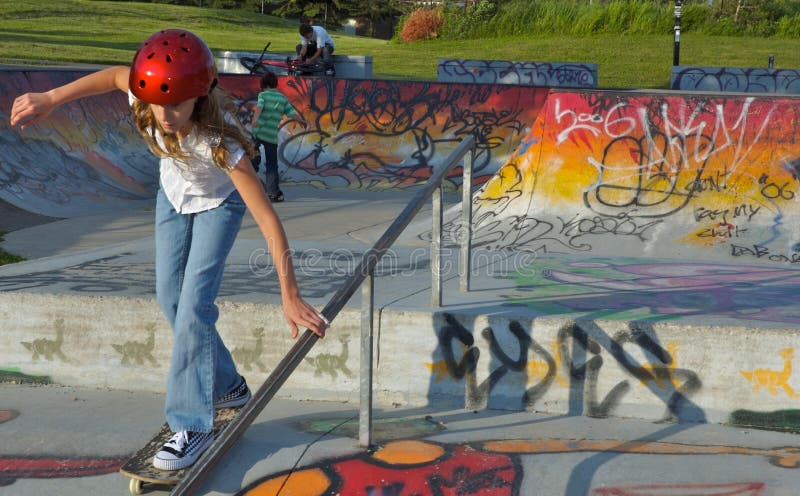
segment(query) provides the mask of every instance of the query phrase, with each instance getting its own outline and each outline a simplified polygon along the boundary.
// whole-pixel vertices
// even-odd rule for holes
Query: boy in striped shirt
[[[280,202],[284,200],[284,196],[279,187],[277,153],[278,129],[284,117],[298,117],[305,128],[305,123],[286,98],[277,88],[278,81],[276,75],[267,71],[260,79],[260,86],[262,91],[258,94],[257,106],[253,116],[252,124],[253,132],[257,147],[264,146],[265,182],[265,188],[269,198],[273,202]]]

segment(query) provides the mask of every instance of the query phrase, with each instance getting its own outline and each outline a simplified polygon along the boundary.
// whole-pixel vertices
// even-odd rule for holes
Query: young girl
[[[214,303],[220,286],[225,260],[238,232],[246,208],[250,210],[265,239],[278,272],[284,312],[294,338],[298,335],[298,326],[305,326],[322,337],[327,326],[326,319],[300,297],[286,235],[248,158],[249,141],[228,109],[229,103],[221,89],[216,89],[217,75],[211,51],[202,40],[187,30],[169,29],[151,35],[136,52],[131,67],[118,66],[104,69],[43,93],[27,93],[14,100],[9,123],[25,127],[43,119],[57,107],[72,100],[117,89],[129,93],[135,124],[151,151],[160,157],[160,185],[157,195],[155,220],[157,300],[174,332],[174,344],[167,384],[165,414],[174,435],[154,458],[155,468],[172,471],[190,466],[213,441],[212,427],[215,408],[243,406],[251,394],[215,328],[219,310]]]

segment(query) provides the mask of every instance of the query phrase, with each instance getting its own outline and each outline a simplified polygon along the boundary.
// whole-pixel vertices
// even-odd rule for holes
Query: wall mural
[[[657,95],[637,96],[625,93],[599,92],[554,92],[515,154],[474,198],[475,245],[550,253],[640,255],[682,258],[695,256],[741,262],[774,262],[788,266],[800,262],[800,235],[789,220],[799,213],[797,167],[800,163],[800,146],[795,132],[800,106],[791,98],[735,98]],[[447,226],[452,240],[460,229],[457,219]]]
[[[304,129],[296,121],[284,124],[279,152],[284,182],[333,187],[381,189],[402,188],[423,182],[465,135],[477,136],[476,184],[486,183],[475,199],[475,230],[478,246],[556,253],[602,253],[612,246],[614,254],[654,255],[675,258],[700,255],[717,259],[792,264],[800,261],[800,236],[792,233],[787,219],[798,212],[796,167],[800,164],[800,148],[794,133],[798,112],[793,98],[648,95],[608,92],[559,92],[515,86],[410,82],[281,78],[281,87],[310,125]],[[47,126],[34,126],[22,134],[6,125],[12,96],[27,90],[39,90],[69,81],[83,73],[58,71],[10,72],[0,83],[0,187],[0,199],[37,213],[61,218],[99,211],[106,206],[124,207],[151,198],[157,181],[155,162],[132,129],[125,96],[117,93],[62,106]],[[236,98],[243,121],[249,122],[257,92],[257,77],[228,74],[221,82]],[[447,226],[452,237],[459,228],[457,221]],[[453,188],[459,183],[457,170],[449,181]]]
[[[548,90],[508,86],[394,81],[327,80],[280,78],[280,87],[310,125],[304,129],[296,122],[287,122],[281,131],[280,160],[283,183],[306,183],[325,188],[341,187],[378,189],[403,188],[424,182],[466,135],[477,136],[478,152],[475,163],[475,183],[485,182],[508,160],[544,103]],[[135,131],[125,95],[118,92],[70,103],[56,110],[46,124],[35,125],[24,131],[8,127],[8,114],[15,96],[28,91],[40,91],[66,83],[86,73],[79,71],[7,71],[0,80],[0,199],[20,208],[52,217],[69,217],[131,206],[133,201],[152,199],[157,185],[157,163]],[[249,125],[259,89],[256,75],[222,75],[220,85],[233,94],[239,106],[241,120]],[[452,177],[450,185],[459,184],[458,171]]]
[[[125,94],[117,92],[69,103],[54,111],[45,123],[32,126],[23,131],[9,127],[9,115],[14,97],[28,91],[43,91],[85,75],[86,71],[2,71],[0,79],[0,199],[30,212],[60,218],[83,215],[130,207],[154,197],[158,179],[156,158],[148,153],[134,130]]]
[[[288,122],[282,127],[279,155],[283,183],[308,183],[327,188],[338,187],[375,189],[402,188],[425,182],[464,136],[473,135],[477,138],[477,154],[474,166],[475,183],[486,182],[512,154],[541,109],[547,95],[547,89],[487,85],[430,83],[397,81],[321,80],[307,78],[280,78],[279,87],[310,124],[305,130],[295,122]],[[228,75],[221,82],[238,100],[241,120],[249,122],[256,102],[258,79],[248,76]],[[460,170],[450,177],[451,186],[460,183]]]
[[[639,320],[613,331],[607,331],[593,321],[567,322],[551,333],[535,335],[515,319],[502,326],[484,325],[477,327],[467,319],[444,312],[437,333],[438,346],[425,366],[430,373],[428,395],[432,403],[439,397],[462,395],[465,409],[505,408],[515,410],[566,411],[570,414],[594,417],[625,416],[624,406],[650,397],[653,401],[653,417],[665,421],[707,422],[706,409],[721,408],[702,395],[704,389],[716,389],[719,377],[707,374],[703,367],[712,362],[706,358],[701,364],[691,356],[695,350],[682,338],[667,337],[663,342],[651,325]],[[739,375],[724,381],[730,396],[739,395],[738,404],[747,404],[761,411],[734,410],[719,419],[724,423],[797,433],[800,424],[798,410],[771,409],[767,405],[783,407],[799,396],[791,385],[795,380],[793,371],[795,348],[777,348],[772,346],[750,363],[755,365],[739,369]],[[565,403],[553,409],[558,400]]]
[[[678,366],[678,357],[670,354],[670,350],[654,338],[636,327],[608,336],[597,326],[589,323],[566,325],[559,330],[555,342],[542,343],[527,332],[518,321],[511,321],[507,329],[487,327],[475,333],[451,314],[444,314],[445,323],[437,332],[439,347],[434,355],[435,361],[427,365],[433,372],[429,395],[435,396],[451,389],[454,383],[463,385],[466,409],[483,409],[491,406],[493,401],[513,409],[533,409],[553,388],[564,388],[574,391],[584,390],[582,402],[569,405],[571,413],[595,417],[611,417],[636,385],[650,390],[664,405],[662,421],[705,421],[705,413],[691,399],[702,387],[702,380],[695,371]],[[628,377],[618,381],[606,393],[599,387],[601,375],[617,365],[623,369]],[[648,356],[653,357],[651,362],[640,362],[622,349],[626,345],[637,347]],[[479,362],[489,363],[488,375],[481,381],[478,377]],[[676,350],[679,343],[670,343],[671,350]]]

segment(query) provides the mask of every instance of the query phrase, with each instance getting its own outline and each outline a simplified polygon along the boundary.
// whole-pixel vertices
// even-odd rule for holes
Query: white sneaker
[[[171,438],[154,457],[153,464],[155,468],[162,470],[177,470],[188,467],[195,463],[200,456],[213,442],[214,438],[213,433],[204,433],[184,430],[176,433]]]

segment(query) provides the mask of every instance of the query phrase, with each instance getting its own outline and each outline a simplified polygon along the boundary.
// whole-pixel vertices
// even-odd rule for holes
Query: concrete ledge
[[[508,84],[517,85],[547,87],[578,88],[597,88],[597,65],[592,63],[546,62],[520,62],[489,60],[439,59],[437,67],[437,82],[461,83]]]
[[[333,60],[337,77],[352,79],[371,79],[373,74],[371,56],[344,55],[334,55]],[[216,54],[217,69],[220,73],[239,74],[247,74],[248,70],[240,63],[240,57],[249,57],[258,60],[260,52],[221,51]],[[294,53],[268,53],[263,56],[264,59],[279,62],[285,62],[287,57],[294,57]]]
[[[722,67],[673,66],[671,72],[671,79],[670,88],[673,90],[754,93],[800,94],[800,70],[794,69],[735,68]]]
[[[376,403],[386,405],[447,405],[472,409],[532,410],[557,414],[628,417],[663,420],[726,422],[737,410],[779,411],[794,402],[790,373],[798,330],[651,324],[522,316],[518,319],[484,315],[383,310],[376,314],[376,364],[374,382]],[[7,292],[0,294],[0,320],[5,323],[0,339],[0,362],[5,369],[21,370],[32,376],[46,376],[58,384],[163,392],[173,339],[154,300],[145,298],[94,297]],[[347,307],[335,320],[328,338],[320,341],[282,389],[281,396],[299,399],[357,402],[358,393],[360,312]],[[292,345],[279,305],[222,302],[219,328],[239,367],[252,385],[259,385]]]

